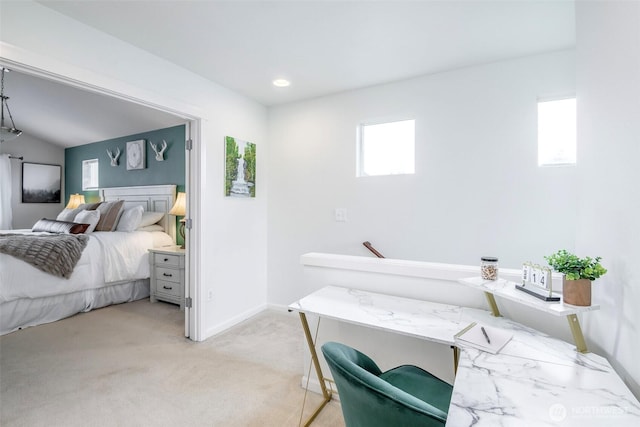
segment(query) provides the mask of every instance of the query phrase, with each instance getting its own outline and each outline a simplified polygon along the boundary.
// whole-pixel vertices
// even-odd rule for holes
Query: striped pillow
[[[32,231],[37,232],[47,232],[63,234],[81,234],[85,232],[89,226],[88,224],[82,224],[71,222],[52,220],[43,218],[43,219],[37,221],[32,228]]]
[[[102,203],[97,209],[100,213],[100,218],[98,223],[96,226],[95,231],[111,231],[115,230],[118,220],[124,209],[124,200],[119,201]]]

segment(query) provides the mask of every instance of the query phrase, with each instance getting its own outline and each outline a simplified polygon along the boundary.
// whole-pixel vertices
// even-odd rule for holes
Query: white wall
[[[640,397],[640,365],[637,360],[640,350],[640,193],[640,170],[638,163],[640,156],[640,2],[576,2],[577,36],[578,143],[579,201],[576,249],[582,255],[601,256],[609,272],[594,284],[593,297],[603,308],[585,321],[586,338],[595,343],[596,352],[607,357],[636,395]]]
[[[59,203],[22,203],[21,191],[22,179],[22,161],[13,158],[11,162],[12,172],[12,201],[13,229],[31,228],[40,218],[51,218],[55,219],[66,204],[64,200]],[[24,133],[16,139],[7,142],[3,142],[0,148],[0,152],[11,154],[17,157],[24,157],[23,162],[38,163],[43,163],[61,165],[62,198],[64,198],[64,148],[39,139]]]
[[[303,276],[298,261],[300,255],[309,251],[359,255],[370,254],[360,243],[368,240],[389,258],[474,265],[482,255],[499,256],[502,266],[519,267],[523,261],[543,262],[542,256],[563,248],[574,249],[576,215],[575,168],[538,168],[537,163],[537,97],[575,93],[574,51],[559,52],[467,68],[273,108],[269,110],[270,171],[269,220],[269,302],[275,304],[289,304],[303,295]],[[416,118],[416,175],[355,178],[356,128],[360,121],[379,118],[408,118]],[[334,208],[347,208],[348,223],[334,221]]]
[[[194,272],[201,287],[197,291],[202,319],[198,334],[204,338],[266,306],[266,210],[267,184],[266,165],[267,155],[266,108],[182,68],[55,12],[35,2],[1,2],[2,55],[4,59],[66,77],[193,117],[202,118],[202,145],[196,148],[198,164],[194,165],[199,172],[195,183],[201,187],[193,232],[200,236],[200,246],[191,253],[200,260],[199,269]],[[224,135],[231,135],[257,144],[257,196],[255,200],[228,200],[223,197]],[[208,301],[209,290],[214,297]]]

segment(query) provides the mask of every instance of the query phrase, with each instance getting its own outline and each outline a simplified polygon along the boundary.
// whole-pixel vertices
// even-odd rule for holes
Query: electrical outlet
[[[347,222],[347,209],[345,208],[336,208],[335,211],[335,221],[338,222]]]
[[[209,290],[207,296],[208,301],[211,301],[213,298],[213,291],[211,290]]]

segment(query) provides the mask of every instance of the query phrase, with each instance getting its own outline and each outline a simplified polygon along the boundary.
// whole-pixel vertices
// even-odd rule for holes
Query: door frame
[[[142,98],[138,98],[85,81],[71,78],[48,70],[49,67],[54,68],[59,63],[41,59],[39,66],[32,65],[0,56],[0,65],[19,72],[91,92],[119,99],[125,102],[132,102],[156,110],[177,116],[185,120],[185,137],[192,140],[192,149],[185,152],[185,189],[187,193],[187,218],[191,219],[192,225],[191,230],[184,230],[187,241],[185,247],[185,295],[192,297],[192,304],[190,309],[185,309],[185,336],[194,341],[202,341],[202,320],[203,316],[200,307],[201,296],[200,253],[199,249],[201,242],[200,233],[191,233],[195,229],[199,229],[201,209],[200,205],[201,169],[197,159],[201,158],[202,117],[164,105],[150,102]],[[13,50],[11,46],[0,42],[2,49]],[[97,80],[104,80],[105,76],[98,76]],[[66,63],[64,68],[75,68]]]

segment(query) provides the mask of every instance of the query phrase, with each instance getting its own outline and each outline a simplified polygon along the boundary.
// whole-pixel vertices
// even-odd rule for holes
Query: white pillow
[[[100,211],[96,210],[82,210],[74,218],[73,222],[83,224],[89,224],[89,226],[84,234],[93,232],[100,218]]]
[[[59,221],[74,222],[74,218],[75,218],[77,214],[83,210],[83,208],[78,208],[72,209],[64,208],[56,218]]]
[[[139,227],[142,218],[143,210],[143,206],[136,206],[132,208],[125,209],[120,218],[117,225],[115,231],[130,232],[134,230]]]
[[[141,221],[138,227],[143,227],[155,224],[162,220],[165,214],[162,212],[154,212],[147,211],[143,212]]]
[[[164,231],[164,228],[161,226],[157,224],[154,224],[146,226],[139,227],[134,231],[145,231],[149,232],[158,231]]]

